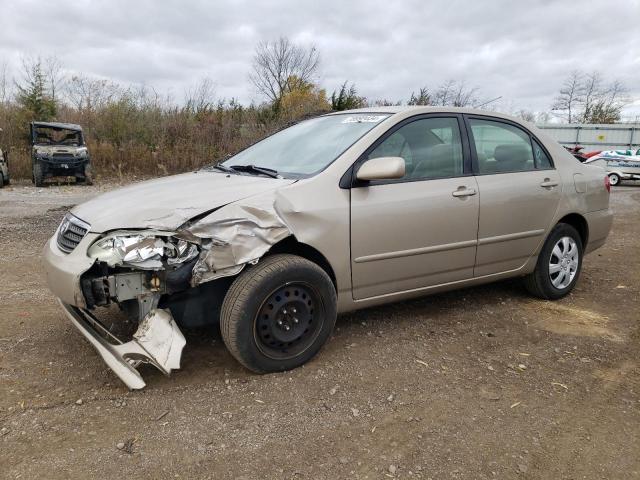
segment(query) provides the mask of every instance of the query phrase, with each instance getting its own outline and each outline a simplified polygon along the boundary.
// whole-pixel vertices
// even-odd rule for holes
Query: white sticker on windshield
[[[341,123],[376,123],[386,118],[386,115],[357,115],[355,116],[350,116],[344,119]]]

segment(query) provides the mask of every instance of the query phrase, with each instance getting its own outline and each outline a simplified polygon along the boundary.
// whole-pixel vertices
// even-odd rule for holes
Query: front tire
[[[525,287],[533,295],[543,299],[552,300],[560,299],[571,292],[578,280],[581,271],[583,251],[582,240],[575,228],[565,223],[559,223],[553,229],[549,235],[538,257],[535,271],[524,278]]]
[[[617,174],[616,173],[613,173],[609,174],[609,181],[611,186],[616,186],[620,185],[621,181],[621,177]]]
[[[42,187],[44,184],[44,170],[42,165],[40,161],[35,161],[33,165],[33,183],[34,183],[36,187]]]
[[[91,164],[86,164],[84,167],[83,172],[83,176],[77,177],[76,180],[77,183],[82,183],[86,185],[93,185],[93,170]]]
[[[337,316],[337,300],[335,288],[330,278],[324,270],[309,260],[293,255],[279,254],[264,258],[256,266],[248,268],[235,279],[223,301],[220,318],[220,326],[223,339],[231,354],[245,367],[257,373],[264,373],[288,370],[298,367],[313,358],[331,335]]]

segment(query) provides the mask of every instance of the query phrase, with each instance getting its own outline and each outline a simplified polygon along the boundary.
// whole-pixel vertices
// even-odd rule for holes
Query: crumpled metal
[[[180,361],[182,350],[186,343],[185,338],[178,327],[169,310],[163,309],[154,309],[141,321],[137,330],[133,336],[135,341],[145,350],[153,364],[166,374],[170,374],[171,370],[180,368]]]
[[[266,195],[248,199],[220,208],[189,226],[187,230],[192,235],[201,240],[202,252],[193,269],[192,285],[196,285],[213,279],[236,274],[247,264],[257,262],[273,245],[292,234],[290,230],[274,208],[274,195]]]

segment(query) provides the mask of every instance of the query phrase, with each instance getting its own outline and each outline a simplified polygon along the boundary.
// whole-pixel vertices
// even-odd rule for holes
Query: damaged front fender
[[[191,284],[195,285],[225,276],[235,275],[240,272],[245,265],[257,262],[272,246],[290,235],[291,231],[276,211],[274,197],[272,193],[270,195],[255,197],[229,205],[217,210],[185,228],[189,235],[201,240],[201,251],[200,256],[194,267]]]

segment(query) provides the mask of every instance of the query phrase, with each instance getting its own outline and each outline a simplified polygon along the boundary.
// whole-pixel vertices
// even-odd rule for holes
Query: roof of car
[[[35,121],[30,124],[37,127],[47,127],[57,129],[62,129],[82,131],[82,127],[80,125],[68,123],[50,122],[39,122]]]
[[[520,120],[508,115],[488,110],[483,110],[465,107],[433,106],[384,106],[382,107],[371,107],[333,112],[329,115],[344,114],[396,114],[410,112],[417,114],[424,113],[460,113],[482,115],[498,117],[516,121],[520,123],[525,123]]]

